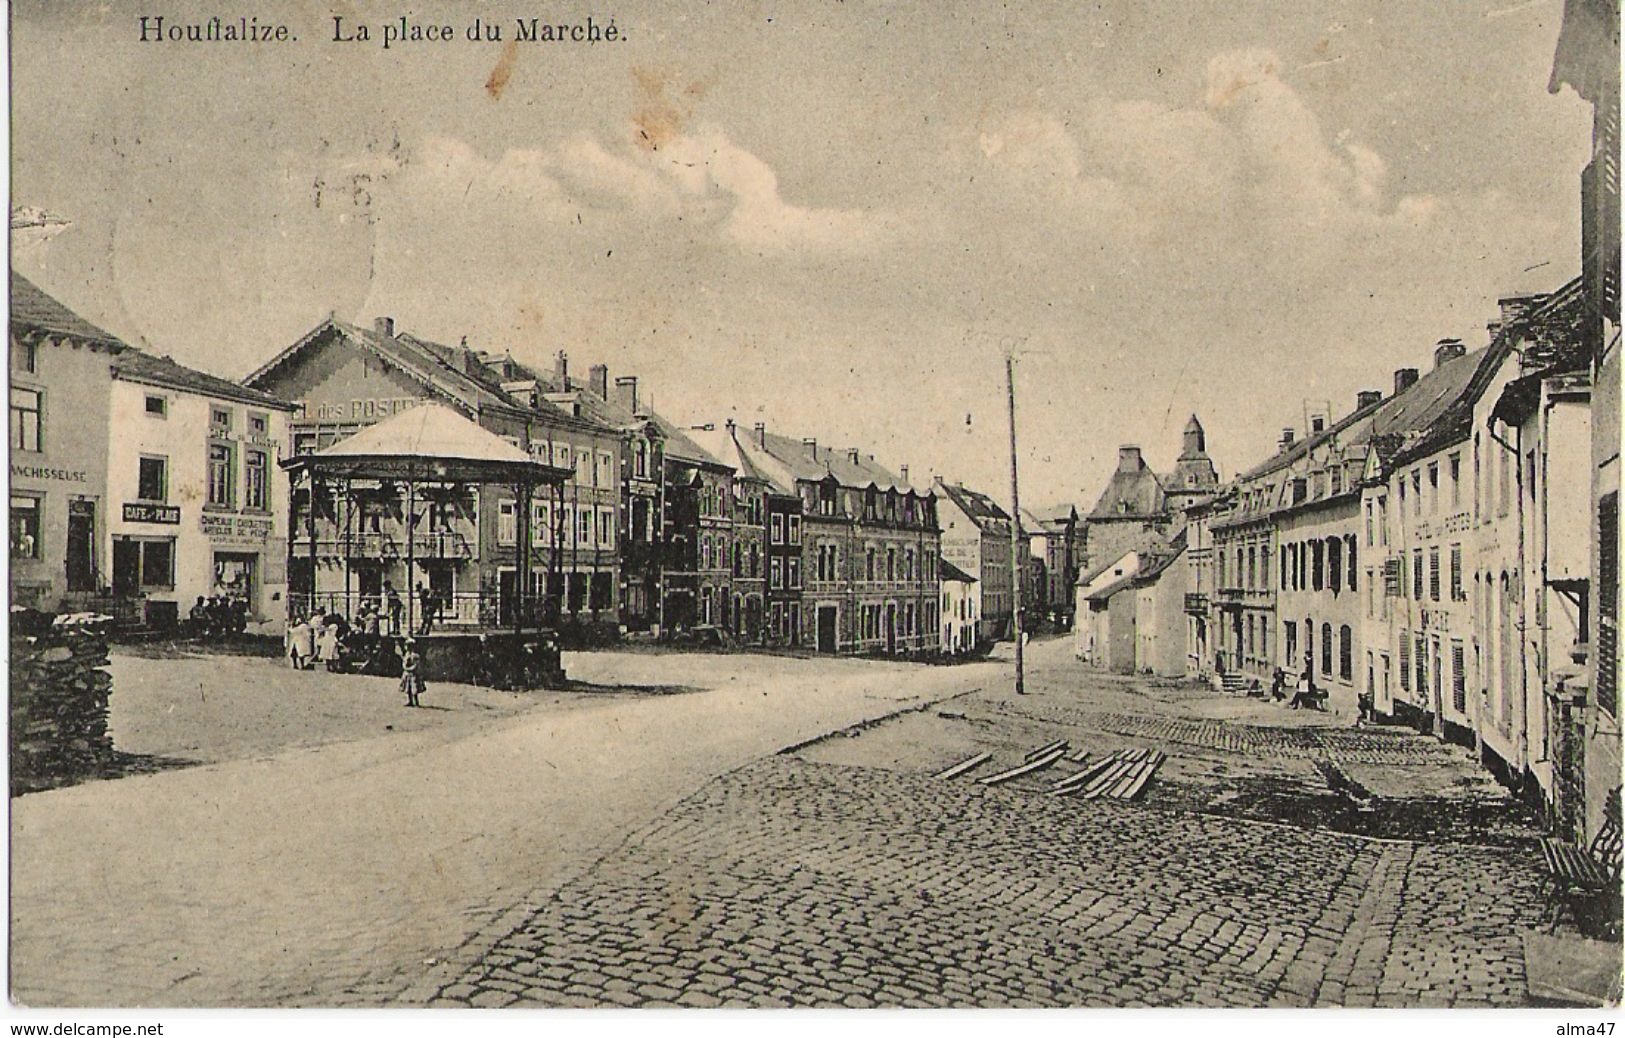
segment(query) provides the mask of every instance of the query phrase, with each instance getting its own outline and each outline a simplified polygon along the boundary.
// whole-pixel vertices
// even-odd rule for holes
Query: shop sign
[[[124,522],[175,525],[180,523],[180,506],[146,503],[135,503],[127,502],[122,505],[122,517]]]
[[[223,514],[204,513],[200,517],[200,529],[211,541],[256,546],[261,546],[267,543],[273,533],[273,522],[268,518]]]

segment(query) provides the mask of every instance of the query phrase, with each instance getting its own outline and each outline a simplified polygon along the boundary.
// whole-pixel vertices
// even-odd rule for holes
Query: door
[[[837,608],[832,606],[820,606],[817,611],[817,647],[819,652],[833,653],[837,651],[836,630]]]
[[[140,546],[139,542],[123,538],[114,539],[113,550],[113,590],[115,595],[122,597],[134,597],[139,593],[140,579]]]
[[[894,654],[896,650],[897,618],[897,607],[895,603],[888,603],[886,607],[886,641],[888,654]]]
[[[498,574],[499,614],[498,624],[502,626],[510,626],[514,623],[516,602],[517,574],[513,569],[501,569]]]
[[[91,501],[70,501],[68,512],[66,571],[67,591],[94,591],[96,586],[94,554],[95,534],[95,503]]]

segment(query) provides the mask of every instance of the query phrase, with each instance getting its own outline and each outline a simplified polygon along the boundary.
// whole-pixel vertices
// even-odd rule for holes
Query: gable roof
[[[169,357],[157,357],[132,348],[127,348],[118,354],[113,363],[114,378],[287,411],[297,410],[297,405],[252,388],[178,364]]]
[[[693,464],[721,467],[729,467],[720,459],[713,455],[695,441],[688,431],[683,430],[664,417],[657,414],[651,414],[650,419],[660,430],[665,440],[665,453],[666,457]]]
[[[14,329],[19,326],[114,347],[129,347],[119,339],[82,318],[13,269],[10,273],[10,322]]]
[[[1009,514],[989,496],[960,484],[949,484],[939,476],[932,486],[969,517],[979,530],[987,530],[1009,522]]]
[[[737,478],[765,483],[781,494],[793,494],[793,489],[778,485],[757,462],[753,461],[740,443],[738,430],[729,424],[724,427],[690,431],[689,437],[708,453],[722,464],[733,469]]]

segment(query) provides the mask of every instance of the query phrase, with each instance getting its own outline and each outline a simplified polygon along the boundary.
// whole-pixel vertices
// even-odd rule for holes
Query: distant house
[[[1076,621],[1074,637],[1075,651],[1078,658],[1111,670],[1108,660],[1113,657],[1112,632],[1108,608],[1111,600],[1119,591],[1129,588],[1142,563],[1143,548],[1135,548],[1081,576],[1076,589],[1075,609]],[[1130,623],[1127,631],[1127,645],[1121,643],[1122,629],[1118,630],[1119,639],[1115,656],[1120,663],[1127,661],[1121,672],[1131,672],[1134,651],[1132,639],[1132,606],[1128,606]],[[1120,611],[1118,618],[1120,624],[1123,618]]]
[[[1186,669],[1186,657],[1184,597],[1189,588],[1189,569],[1185,562],[1185,540],[1182,532],[1167,550],[1156,555],[1140,569],[1133,581],[1135,592],[1135,670],[1163,677],[1184,677]]]
[[[939,567],[940,580],[942,588],[942,617],[941,647],[946,654],[959,655],[973,651],[977,646],[977,627],[980,605],[979,580],[951,563],[944,560]]]
[[[943,558],[978,578],[982,600],[978,637],[984,641],[996,641],[1009,637],[1014,605],[1014,574],[1011,555],[1011,520],[1009,514],[989,496],[959,483],[949,483],[938,476],[934,489],[940,501],[939,511]]]

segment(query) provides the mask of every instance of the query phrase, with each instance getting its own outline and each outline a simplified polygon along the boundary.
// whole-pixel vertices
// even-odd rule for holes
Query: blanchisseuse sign
[[[125,503],[122,507],[123,522],[131,522],[176,525],[180,523],[180,506],[142,503]]]

